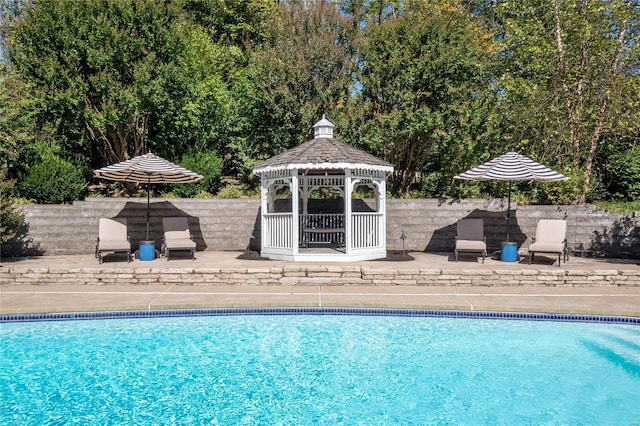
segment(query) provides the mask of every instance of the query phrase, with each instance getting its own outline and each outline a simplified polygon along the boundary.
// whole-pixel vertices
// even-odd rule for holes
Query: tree
[[[34,0],[23,17],[12,25],[8,34],[8,44],[11,62],[43,103],[38,117],[39,125],[52,125],[66,155],[79,154],[100,165],[122,161],[152,148],[174,159],[195,148],[206,149],[217,140],[224,122],[227,99],[226,78],[234,69],[231,50],[213,43],[204,28],[189,21],[177,1],[129,0],[112,0],[81,2],[66,0]]]
[[[525,3],[505,2],[495,8],[504,20],[504,48],[502,53],[507,71],[501,83],[505,90],[504,110],[511,126],[510,134],[516,143],[539,152],[538,159],[551,158],[556,163],[571,164],[569,172],[582,176],[576,202],[585,202],[593,181],[595,157],[607,134],[629,133],[628,123],[640,121],[637,106],[640,95],[637,91],[640,65],[637,40],[640,33],[640,9],[631,1],[605,1],[601,2],[549,0],[533,0]],[[629,120],[629,111],[633,111],[634,119]]]
[[[253,141],[248,148],[254,151],[249,156],[264,158],[274,155],[292,147],[312,137],[312,124],[319,120],[324,112],[328,117],[334,115],[345,106],[353,86],[353,66],[349,49],[350,39],[349,21],[343,17],[334,5],[322,0],[309,1],[290,1],[279,6],[278,14],[269,24],[267,41],[259,48],[252,52],[248,76],[251,84],[246,87],[245,98],[246,102],[239,116],[251,117],[246,138]]]
[[[490,88],[491,66],[495,53],[491,38],[459,4],[415,1],[408,3],[392,17],[379,24],[378,14],[373,22],[367,23],[358,51],[360,92],[356,96],[353,106],[354,110],[363,111],[361,139],[360,143],[397,166],[391,181],[392,190],[400,194],[406,194],[420,173],[431,178],[430,193],[441,194],[451,190],[451,178],[455,172],[454,164],[463,164],[479,147],[484,151],[485,138],[491,134],[491,95]]]

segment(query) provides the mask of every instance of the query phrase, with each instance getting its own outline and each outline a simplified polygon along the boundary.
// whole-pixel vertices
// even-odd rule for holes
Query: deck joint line
[[[164,295],[172,289],[175,285],[175,283],[172,283],[166,290],[162,292],[153,300],[148,304],[148,311],[151,311],[151,308],[153,304],[157,301]]]
[[[450,286],[446,286],[447,289],[453,294],[464,302],[468,304],[470,308],[471,311],[474,311],[474,305],[467,300],[460,294],[453,290]]]

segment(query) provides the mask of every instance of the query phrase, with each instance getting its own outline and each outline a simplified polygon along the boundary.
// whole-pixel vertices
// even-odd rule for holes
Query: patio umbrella
[[[93,175],[99,178],[116,181],[139,183],[147,183],[146,241],[149,239],[149,221],[150,217],[149,208],[150,204],[149,195],[149,190],[150,184],[183,183],[193,183],[203,179],[203,176],[168,161],[149,152],[149,153],[115,164],[95,170]]]
[[[519,180],[547,181],[545,182],[569,180],[567,177],[514,151],[510,151],[483,164],[458,175],[453,178],[457,179],[470,180],[498,180],[509,181],[508,197],[506,241],[509,242],[509,232],[511,215],[510,206],[512,181]]]

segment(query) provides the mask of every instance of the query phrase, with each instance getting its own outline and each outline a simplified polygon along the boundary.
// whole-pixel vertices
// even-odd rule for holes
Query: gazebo
[[[271,259],[301,261],[352,261],[377,259],[386,257],[386,176],[393,171],[393,165],[333,138],[334,125],[324,117],[314,125],[314,139],[269,159],[254,168],[253,172],[261,177],[261,256]]]

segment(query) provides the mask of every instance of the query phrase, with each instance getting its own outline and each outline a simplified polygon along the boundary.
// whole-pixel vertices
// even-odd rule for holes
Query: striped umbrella
[[[151,183],[191,183],[200,181],[203,176],[175,164],[149,152],[149,153],[115,164],[95,170],[94,175],[95,177],[109,180],[127,182],[140,183],[147,183],[147,203],[146,226],[146,239],[149,240],[149,207],[150,203],[149,196],[149,188]]]
[[[511,214],[510,208],[511,192],[511,185],[513,180],[522,180],[543,181],[548,182],[569,180],[567,177],[514,151],[511,151],[507,153],[469,170],[454,177],[455,179],[472,180],[498,180],[509,181],[508,198],[506,242],[509,242],[509,233]]]

